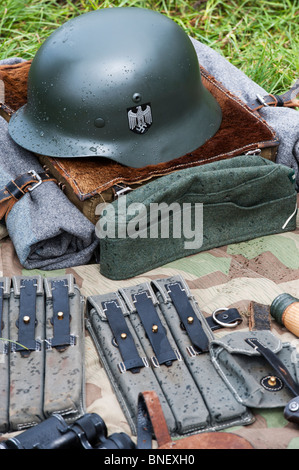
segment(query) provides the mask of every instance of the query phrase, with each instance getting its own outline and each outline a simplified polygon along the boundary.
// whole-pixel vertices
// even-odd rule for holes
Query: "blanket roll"
[[[60,269],[88,263],[91,259],[98,242],[93,224],[71,203],[59,188],[54,181],[45,181],[32,191],[26,193],[16,202],[7,216],[6,227],[22,266],[27,269],[38,269],[49,270]],[[8,134],[8,123],[0,116],[0,189],[4,188],[7,184],[18,176],[32,170],[39,173],[44,171],[39,163],[37,157],[15,144]]]

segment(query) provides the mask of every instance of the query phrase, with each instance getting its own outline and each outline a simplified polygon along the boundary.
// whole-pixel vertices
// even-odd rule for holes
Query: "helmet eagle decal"
[[[146,104],[143,108],[141,105],[136,106],[136,112],[133,107],[128,110],[128,116],[129,126],[132,131],[141,134],[145,133],[148,130],[152,123],[152,114],[150,104]]]

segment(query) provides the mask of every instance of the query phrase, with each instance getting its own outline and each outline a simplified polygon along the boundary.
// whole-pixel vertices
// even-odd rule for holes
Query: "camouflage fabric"
[[[217,308],[228,307],[238,307],[244,321],[236,328],[249,330],[249,305],[252,300],[268,306],[277,295],[285,292],[299,298],[299,217],[297,213],[297,230],[290,232],[267,236],[244,242],[221,247],[183,258],[128,280],[114,281],[106,278],[100,274],[98,265],[93,264],[62,270],[47,272],[37,270],[29,271],[23,269],[17,258],[11,240],[7,237],[0,240],[0,275],[4,276],[38,274],[45,276],[52,276],[73,273],[81,292],[85,296],[111,292],[121,287],[126,287],[164,277],[179,274],[184,278],[196,299],[202,312],[208,316]],[[104,419],[109,433],[122,431],[130,435],[130,429],[113,392],[108,378],[101,365],[91,338],[86,332],[86,412],[96,412]],[[286,421],[283,416],[283,409],[254,409],[255,422],[247,426],[226,429],[224,432],[233,432],[247,439],[257,449],[299,449],[299,426]],[[299,339],[271,319],[271,331],[284,342],[291,342],[299,351]],[[214,332],[215,336],[228,333],[223,329]]]

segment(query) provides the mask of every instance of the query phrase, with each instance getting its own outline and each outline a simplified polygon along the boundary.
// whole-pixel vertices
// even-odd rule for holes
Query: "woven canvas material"
[[[215,247],[256,238],[262,236],[295,229],[295,211],[297,194],[294,187],[294,172],[286,167],[255,156],[240,156],[232,159],[217,162],[191,169],[182,170],[149,183],[127,195],[125,212],[120,201],[115,201],[100,221],[110,227],[114,225],[117,229],[112,236],[100,229],[100,272],[111,279],[125,279],[183,257]],[[153,237],[151,230],[151,209],[165,203],[169,209],[173,203],[179,206],[181,221],[169,212],[168,220],[164,217],[158,223],[157,235]],[[180,236],[174,235],[175,224],[184,225],[184,211],[187,203],[190,208],[191,226],[202,233],[202,239],[187,249],[188,239],[182,226]],[[138,222],[143,229],[133,235],[128,232],[139,212],[129,209],[139,204],[145,209],[145,213]],[[202,226],[199,226],[196,214],[196,204],[202,204]],[[162,225],[169,223],[169,237],[163,237]],[[285,224],[292,214],[289,222]]]

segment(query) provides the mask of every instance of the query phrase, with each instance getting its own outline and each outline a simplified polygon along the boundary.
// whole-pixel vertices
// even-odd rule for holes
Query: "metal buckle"
[[[122,362],[121,362],[117,364],[119,369],[121,373],[125,373],[126,372],[126,368],[124,363]]]
[[[190,357],[195,357],[196,355],[197,354],[198,354],[193,347],[194,346],[188,346],[186,347],[187,353],[188,353]]]
[[[159,368],[160,366],[160,365],[156,357],[157,356],[152,356],[151,359],[152,363],[155,368]]]
[[[120,190],[116,190],[115,193],[115,199],[117,199],[123,195],[131,191],[132,191],[132,187],[131,189],[128,185],[127,187],[119,187],[121,188]]]
[[[32,186],[28,187],[28,191],[32,191],[42,183],[42,179],[41,178],[35,170],[30,170],[26,173],[31,174],[37,179],[37,183]]]
[[[120,372],[123,374],[127,372],[127,370],[124,362],[121,362],[117,364],[118,367]],[[146,357],[141,357],[141,359],[143,363],[146,368],[149,368],[149,364]],[[138,369],[138,367],[135,368]],[[159,365],[158,366],[159,368]]]
[[[266,102],[264,98],[259,94],[256,95],[256,96],[259,102],[265,106],[265,107],[269,107],[269,106]]]
[[[175,354],[178,360],[178,361],[182,361],[182,357],[178,349],[174,349]]]
[[[216,315],[217,315],[218,312],[223,311],[229,310],[229,308],[218,308],[213,312],[212,317],[215,322],[220,325],[227,328],[232,328],[237,326],[237,325],[241,322],[237,321],[231,324],[222,322],[218,320]]]

